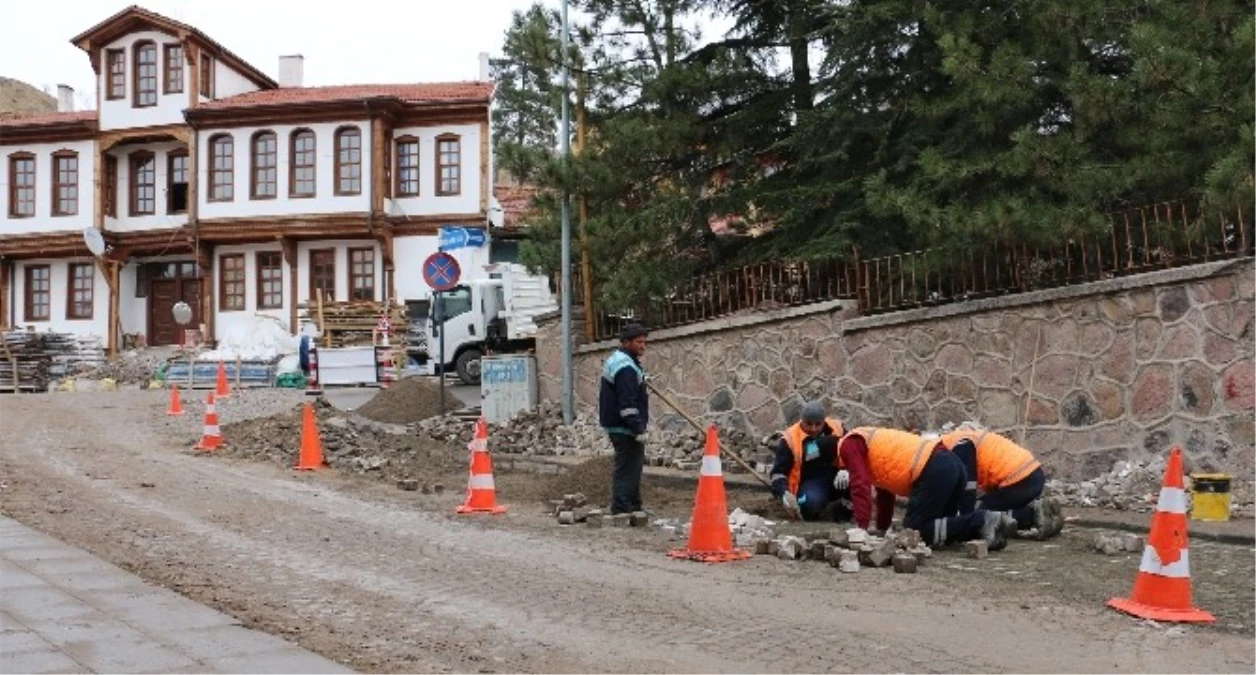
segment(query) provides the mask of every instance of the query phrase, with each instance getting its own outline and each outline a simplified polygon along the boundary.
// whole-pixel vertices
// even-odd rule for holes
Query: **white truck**
[[[412,333],[422,330],[427,339],[420,346],[417,340],[411,338],[411,356],[421,363],[440,361],[441,333],[443,329],[445,364],[438,372],[455,372],[464,384],[477,385],[480,381],[480,358],[486,354],[516,353],[535,348],[536,316],[557,310],[557,300],[551,291],[547,277],[529,274],[526,267],[511,263],[499,263],[486,267],[489,277],[469,280],[439,295],[444,309],[442,324],[435,331],[437,311],[435,299],[427,305],[424,326],[412,326]]]

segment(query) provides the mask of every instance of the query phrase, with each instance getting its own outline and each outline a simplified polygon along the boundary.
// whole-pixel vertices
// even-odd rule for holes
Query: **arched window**
[[[147,107],[156,105],[158,88],[158,54],[156,44],[151,41],[142,41],[135,43],[133,50],[134,66],[133,70],[134,82],[134,99],[133,106],[138,107]]]
[[[460,137],[452,134],[446,134],[436,137],[436,191],[438,196],[451,196],[460,194],[461,180],[461,166]]]
[[[10,218],[34,217],[36,210],[36,159],[34,154],[27,152],[18,152],[9,155],[9,206],[8,213]]]
[[[297,129],[291,135],[290,158],[290,197],[313,197],[316,193],[316,138],[314,132],[309,129]]]
[[[209,156],[210,178],[209,201],[231,201],[233,197],[234,169],[234,150],[232,136],[221,134],[209,138]]]
[[[271,199],[277,197],[277,137],[274,132],[267,130],[257,132],[253,135],[251,145],[251,199]]]
[[[342,127],[335,133],[335,145],[336,151],[334,164],[336,180],[335,195],[359,195],[362,190],[362,142],[360,130],[356,127]]]
[[[419,138],[412,136],[402,136],[395,139],[396,155],[395,168],[395,196],[400,197],[414,197],[420,194]]]
[[[71,150],[60,150],[52,154],[52,212],[54,216],[64,216],[78,214],[78,153]]]

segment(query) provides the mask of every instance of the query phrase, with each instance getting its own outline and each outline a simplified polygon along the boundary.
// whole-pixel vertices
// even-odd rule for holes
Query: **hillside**
[[[17,80],[0,76],[0,115],[26,114],[55,112],[57,108],[56,97],[45,93],[38,88]]]

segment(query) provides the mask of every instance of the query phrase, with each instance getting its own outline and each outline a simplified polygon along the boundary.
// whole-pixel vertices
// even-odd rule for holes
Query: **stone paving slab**
[[[97,557],[0,516],[0,673],[45,673],[148,672],[181,673],[215,672],[236,673],[352,673],[348,668],[267,633],[244,628],[234,618],[162,588],[151,585]]]

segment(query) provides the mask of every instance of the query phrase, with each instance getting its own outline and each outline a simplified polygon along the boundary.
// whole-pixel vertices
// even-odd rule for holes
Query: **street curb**
[[[1095,529],[1119,530],[1139,534],[1146,534],[1148,528],[1127,523],[1088,518],[1080,518],[1076,520],[1066,520],[1066,525]],[[1205,540],[1227,544],[1252,546],[1256,544],[1256,535],[1241,535],[1225,533],[1215,533],[1203,531],[1194,531],[1189,533],[1189,537],[1198,540]]]

